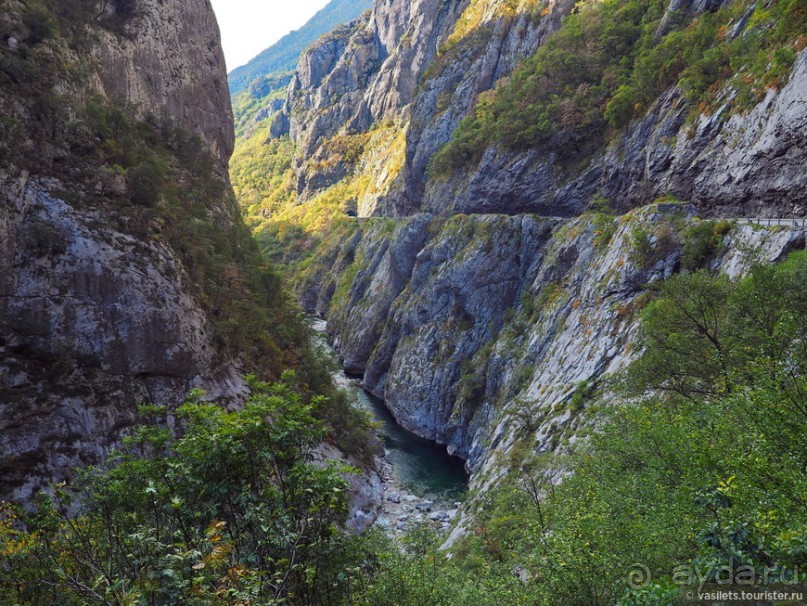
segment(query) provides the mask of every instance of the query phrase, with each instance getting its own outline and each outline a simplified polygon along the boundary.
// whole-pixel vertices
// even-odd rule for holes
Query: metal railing
[[[755,224],[763,226],[778,226],[789,227],[797,229],[803,229],[807,228],[807,219],[803,218],[787,219],[789,218],[740,218],[736,219],[736,223],[746,223]]]

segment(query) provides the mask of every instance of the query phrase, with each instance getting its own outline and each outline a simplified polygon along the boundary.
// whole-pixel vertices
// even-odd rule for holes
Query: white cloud
[[[304,25],[316,12],[327,4],[328,0],[211,0],[220,26],[228,72],[245,63],[286,34]]]

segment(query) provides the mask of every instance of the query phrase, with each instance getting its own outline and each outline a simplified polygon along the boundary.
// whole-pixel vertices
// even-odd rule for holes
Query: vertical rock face
[[[111,100],[131,106],[142,117],[150,115],[160,119],[169,119],[177,126],[200,135],[224,168],[233,150],[234,140],[232,112],[226,78],[226,70],[218,26],[209,0],[137,0],[131,17],[124,26],[123,36],[97,28],[93,32],[97,39],[92,46],[92,54],[95,60],[99,87]],[[114,17],[115,3],[108,3],[108,10]]]
[[[444,181],[430,183],[422,199],[422,207],[432,212],[448,209],[458,212],[533,212],[571,217],[584,211],[597,193],[610,200],[622,212],[667,194],[696,203],[704,215],[735,217],[804,215],[807,211],[807,175],[802,167],[807,163],[807,148],[804,144],[807,121],[807,105],[802,101],[807,93],[807,52],[800,52],[786,85],[778,91],[769,90],[763,100],[748,113],[730,115],[725,105],[709,116],[701,116],[691,124],[686,121],[690,108],[676,88],[666,92],[643,118],[634,122],[612,141],[605,152],[596,156],[575,173],[560,170],[555,156],[534,150],[516,153],[494,148],[487,150],[478,166]]]
[[[278,115],[275,136],[290,133],[297,146],[298,191],[305,200],[345,176],[329,171],[328,139],[364,131],[382,123],[395,122],[406,134],[406,151],[398,186],[364,212],[382,216],[403,216],[417,212],[508,213],[534,212],[553,216],[573,216],[582,213],[597,194],[608,198],[622,212],[668,193],[695,203],[713,215],[804,214],[807,210],[803,165],[807,162],[803,142],[807,108],[801,101],[807,91],[807,52],[800,52],[785,87],[770,91],[756,107],[745,113],[732,113],[724,106],[691,122],[692,106],[675,86],[665,91],[643,117],[616,135],[604,149],[571,163],[551,151],[533,149],[518,153],[491,146],[477,164],[443,179],[427,179],[430,159],[451,137],[459,122],[473,110],[477,96],[511,73],[518,62],[532,54],[561,26],[562,18],[570,13],[575,2],[476,0],[457,4],[432,1],[390,2],[378,0],[370,16],[335,32],[303,55],[283,113]],[[680,1],[669,4],[659,31],[726,4],[721,0]],[[732,36],[742,35],[748,19],[735,23]],[[310,156],[318,159],[313,165],[303,161]]]
[[[772,230],[718,223],[696,232],[697,217],[807,216],[807,53],[800,38],[781,48],[795,60],[787,76],[746,111],[732,110],[729,102],[735,93],[729,84],[715,95],[726,104],[707,114],[696,108],[674,84],[647,103],[644,115],[598,139],[546,144],[517,152],[494,144],[481,152],[479,161],[431,179],[427,171],[432,158],[491,89],[556,34],[577,3],[565,0],[472,0],[457,2],[377,0],[371,14],[315,45],[301,60],[273,135],[289,134],[296,146],[297,189],[303,203],[338,182],[375,179],[397,169],[391,187],[370,204],[358,202],[358,222],[341,241],[321,247],[306,268],[299,290],[305,309],[328,318],[328,330],[348,370],[363,376],[365,387],[385,400],[397,420],[412,431],[443,444],[467,460],[476,487],[486,486],[507,470],[507,452],[517,440],[539,452],[555,449],[593,419],[586,397],[634,359],[640,310],[650,297],[647,286],[680,271],[693,234],[714,231],[713,253],[701,266],[736,277],[756,262],[774,262],[805,244],[804,229]],[[368,163],[376,149],[360,151],[352,173],[343,166],[344,148],[367,131],[396,127],[406,141],[401,163]],[[673,0],[659,16],[656,37],[726,3],[722,0]],[[726,40],[757,33],[749,23],[750,11],[726,25]],[[535,87],[546,85],[574,109],[574,95],[588,94],[584,84],[573,94],[533,73]],[[653,201],[669,195],[688,204],[657,204]],[[591,212],[594,201],[621,216]],[[540,59],[563,61],[563,56],[550,53]]]
[[[523,284],[534,271],[541,258],[541,245],[551,233],[551,223],[527,216],[506,217],[490,215],[471,219],[451,218],[437,236],[418,252],[407,289],[394,304],[376,350],[370,358],[365,377],[367,388],[384,398],[404,426],[420,435],[448,445],[451,451],[467,458],[466,431],[474,416],[466,401],[479,397],[474,358],[502,328],[506,311],[516,303]]]
[[[476,473],[496,473],[495,449],[505,450],[516,432],[534,432],[538,449],[556,448],[560,433],[572,436],[581,420],[569,404],[580,384],[595,383],[628,364],[646,285],[678,272],[688,226],[697,222],[693,217],[803,216],[807,211],[807,103],[807,51],[797,51],[789,78],[746,112],[731,112],[725,106],[701,116],[674,85],[648,105],[647,113],[580,158],[535,148],[520,153],[490,146],[476,164],[433,180],[427,177],[427,165],[479,98],[548,40],[575,6],[573,2],[475,0],[459,3],[377,1],[371,15],[314,46],[301,61],[284,110],[299,157],[312,155],[317,163],[295,163],[303,199],[345,177],[329,163],[329,142],[392,121],[405,133],[404,159],[394,188],[373,206],[359,205],[360,214],[399,218],[362,221],[339,244],[320,250],[299,291],[307,310],[327,316],[334,341],[349,371],[363,374],[366,388],[385,399],[399,423],[465,457]],[[766,263],[804,245],[804,231],[767,232],[735,226],[721,244],[725,252],[709,261],[709,267],[737,276],[756,258],[743,252],[752,249]],[[722,0],[675,0],[668,5],[657,34],[726,3]],[[636,230],[653,235],[650,259],[637,258],[633,243]],[[621,217],[585,213],[597,196],[607,199]],[[667,193],[692,206],[645,206]],[[741,36],[748,23],[747,15],[732,25],[730,36]]]
[[[370,13],[324,37],[302,56],[291,85],[285,110],[276,117],[272,134],[277,137],[290,133],[297,146],[296,165],[300,174],[298,192],[304,197],[336,182],[333,178],[319,178],[303,164],[328,139],[338,134],[366,131],[375,124],[387,122],[406,123],[409,107],[416,95],[417,87],[425,70],[436,58],[439,46],[446,39],[465,3],[437,0],[406,0],[401,2],[385,1],[376,3]]]
[[[640,309],[648,301],[647,286],[678,271],[694,218],[695,207],[683,205],[652,205],[617,218],[588,216],[566,220],[541,218],[531,215],[459,215],[446,219],[423,214],[401,221],[393,231],[385,219],[369,220],[333,254],[321,257],[322,270],[302,286],[303,302],[315,302],[328,313],[330,333],[349,370],[363,375],[365,387],[384,400],[398,421],[414,433],[447,445],[450,451],[466,459],[478,482],[484,474],[502,473],[497,453],[506,452],[515,437],[530,432],[539,451],[556,447],[561,436],[573,436],[586,418],[569,403],[581,384],[597,385],[632,361]],[[805,248],[805,231],[768,229],[738,225],[720,238],[719,253],[706,262],[709,268],[737,278],[755,262],[770,263],[782,259],[788,252]],[[649,234],[650,251],[636,252],[636,233]],[[337,287],[322,276],[337,274]]]
[[[179,403],[191,386],[207,389],[211,397],[234,396],[244,389],[235,368],[217,359],[205,315],[188,291],[188,277],[172,250],[164,244],[140,240],[101,225],[48,192],[47,184],[22,178],[0,180],[3,193],[0,214],[4,237],[0,258],[0,472],[2,494],[25,501],[44,481],[61,481],[86,464],[94,462],[119,439],[120,431],[135,422],[137,405],[150,402]]]
[[[245,394],[236,360],[229,359],[214,339],[209,317],[179,255],[161,238],[162,210],[138,207],[119,167],[95,166],[87,151],[42,138],[31,127],[28,139],[4,138],[5,161],[0,172],[0,497],[24,500],[45,483],[67,479],[78,467],[97,462],[135,420],[137,405],[148,401],[171,405],[181,402],[189,387],[205,388],[212,397],[237,399]],[[220,186],[205,202],[208,213],[193,220],[215,222],[222,231],[237,229],[236,205],[226,191],[226,166],[233,147],[233,129],[225,69],[215,18],[208,0],[138,0],[130,14],[116,14],[117,2],[106,3],[108,12],[78,23],[59,14],[63,28],[74,27],[85,54],[76,52],[58,36],[30,43],[28,58],[4,47],[6,65],[25,67],[35,59],[45,71],[51,58],[86,69],[54,73],[25,87],[0,88],[0,103],[10,120],[34,124],[41,89],[57,78],[52,90],[65,110],[79,117],[84,98],[95,97],[133,119],[144,118],[162,125],[165,133],[175,126],[198,136],[214,158],[211,180]],[[0,10],[3,26],[23,41],[27,35],[20,16],[25,6],[11,1]],[[81,175],[106,175],[99,182]],[[93,198],[100,193],[114,198]]]

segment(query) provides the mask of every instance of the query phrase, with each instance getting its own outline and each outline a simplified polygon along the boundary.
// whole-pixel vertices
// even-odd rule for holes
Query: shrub
[[[346,475],[355,470],[333,462],[321,467],[310,463],[312,453],[323,437],[324,427],[314,416],[321,398],[307,404],[291,386],[293,377],[277,385],[252,382],[253,394],[241,410],[231,411],[200,401],[197,393],[173,414],[159,406],[144,406],[140,411],[145,424],[136,428],[106,469],[89,470],[72,488],[72,493],[83,497],[80,508],[69,517],[70,497],[57,487],[54,498],[43,497],[31,516],[5,507],[0,514],[0,604],[160,604],[279,603],[291,596],[305,604],[342,604],[338,580],[348,572],[344,549],[351,540],[338,534],[336,524],[343,520],[347,505]],[[22,531],[19,518],[26,520],[28,532]],[[167,428],[182,427],[176,436]]]
[[[28,34],[26,38],[27,43],[33,45],[55,36],[58,30],[55,20],[49,10],[40,5],[34,5],[27,8],[23,14],[22,18],[24,24],[28,30]]]
[[[601,212],[597,212],[593,216],[592,222],[594,226],[594,244],[595,248],[607,247],[610,243],[617,230],[617,222],[613,216]]]
[[[712,260],[724,249],[723,237],[731,227],[731,223],[724,221],[719,222],[709,221],[702,221],[688,228],[683,235],[683,246],[681,262],[682,268],[689,270],[693,270],[705,267]]]
[[[153,206],[159,201],[165,176],[165,168],[155,161],[147,161],[129,170],[127,175],[128,187],[132,201],[140,205],[149,207]]]
[[[587,380],[577,384],[573,393],[569,400],[569,408],[574,413],[581,411],[584,407],[586,403],[590,401],[596,391],[596,386],[591,381]]]
[[[645,267],[650,265],[649,261],[653,252],[653,248],[650,243],[650,234],[642,226],[636,226],[631,233],[631,241],[633,248],[633,255],[639,265]]]
[[[658,226],[652,235],[641,226],[637,226],[631,233],[631,240],[633,247],[632,256],[639,267],[646,268],[650,267],[673,252],[679,245],[678,235],[668,222],[664,222]],[[655,239],[655,244],[651,245],[651,239]]]

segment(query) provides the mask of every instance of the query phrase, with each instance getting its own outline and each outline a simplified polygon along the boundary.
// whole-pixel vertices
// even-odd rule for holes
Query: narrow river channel
[[[421,500],[432,501],[437,509],[451,508],[461,498],[467,486],[468,479],[462,459],[449,455],[445,448],[415,435],[399,426],[383,401],[362,389],[359,379],[350,377],[340,370],[334,374],[335,382],[353,397],[355,405],[370,412],[373,419],[379,423],[379,433],[385,448],[385,457],[391,477],[390,490],[416,496]],[[338,361],[337,353],[328,344],[325,333],[326,321],[312,318],[311,323],[319,336],[320,347]]]

